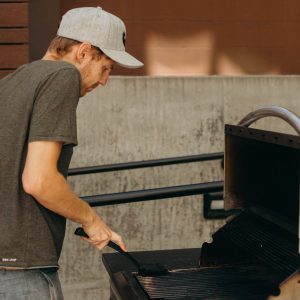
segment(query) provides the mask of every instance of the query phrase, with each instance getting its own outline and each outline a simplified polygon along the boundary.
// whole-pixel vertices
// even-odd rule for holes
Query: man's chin
[[[82,97],[85,96],[85,95],[93,90],[93,88],[88,88],[90,89],[82,89],[81,92],[80,96]]]

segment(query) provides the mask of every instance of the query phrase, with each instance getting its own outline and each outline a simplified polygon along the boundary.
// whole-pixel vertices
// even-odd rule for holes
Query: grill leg
[[[112,287],[110,283],[110,296],[109,300],[118,300],[116,294],[115,294],[113,289],[112,288]]]

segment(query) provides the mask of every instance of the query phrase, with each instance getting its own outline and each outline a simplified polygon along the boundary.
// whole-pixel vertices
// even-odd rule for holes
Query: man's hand
[[[121,236],[116,233],[109,228],[100,218],[97,214],[92,223],[84,226],[83,224],[83,228],[84,230],[89,237],[89,238],[82,237],[82,239],[88,242],[97,248],[101,250],[107,245],[110,240],[114,242],[119,245],[122,249],[123,251],[127,252],[128,250],[123,241]]]

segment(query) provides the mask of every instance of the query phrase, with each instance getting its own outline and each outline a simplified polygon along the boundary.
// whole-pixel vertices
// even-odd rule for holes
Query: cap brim
[[[120,51],[107,49],[101,47],[100,49],[110,58],[114,61],[116,62],[123,67],[128,68],[139,68],[143,66],[144,64],[135,58],[131,55],[124,51]]]

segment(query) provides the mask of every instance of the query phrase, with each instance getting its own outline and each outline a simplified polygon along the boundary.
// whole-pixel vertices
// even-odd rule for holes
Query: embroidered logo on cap
[[[123,33],[123,38],[122,36],[123,40],[123,44],[125,48],[126,39],[126,35],[124,31]]]

